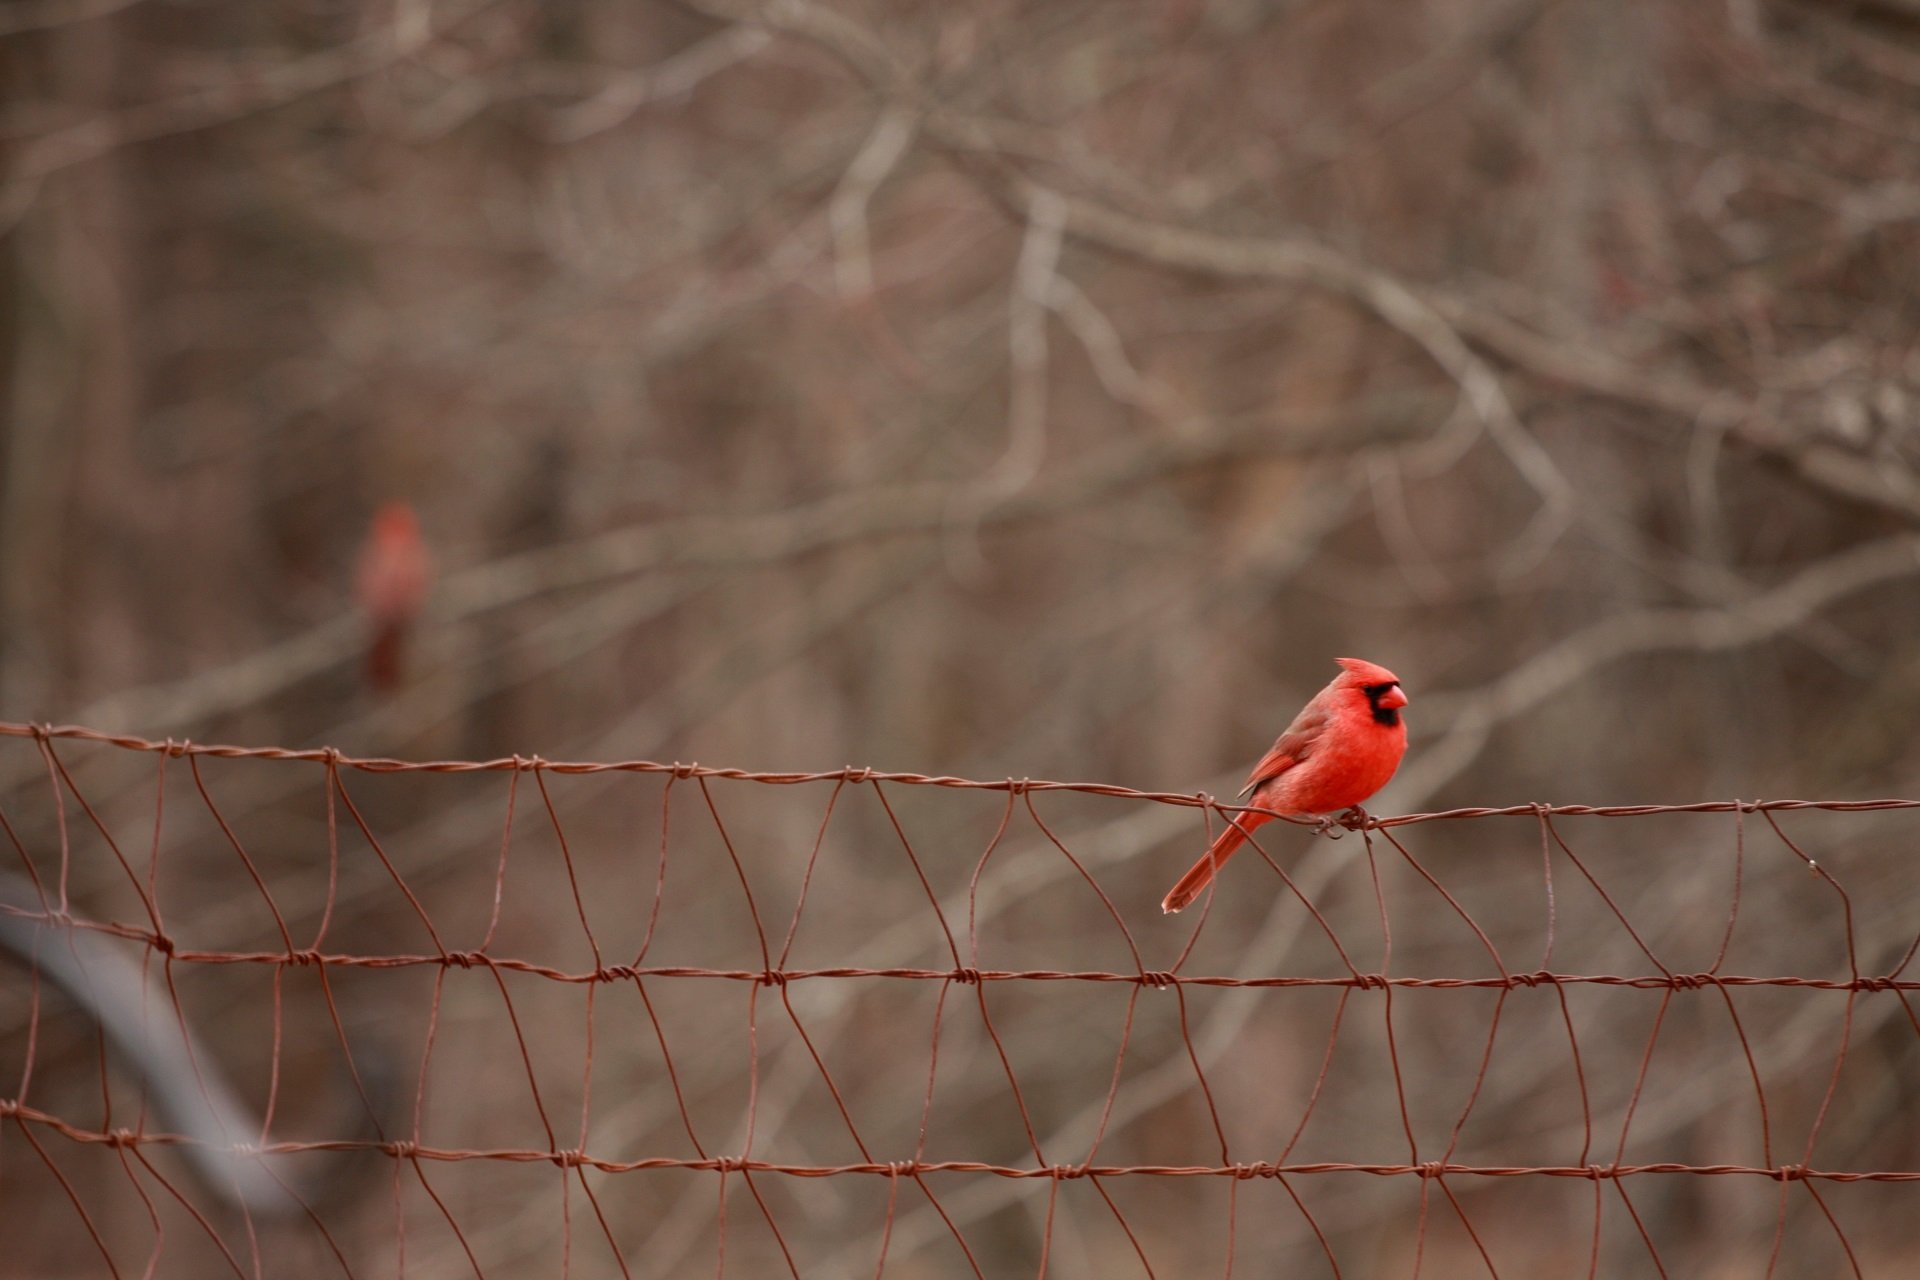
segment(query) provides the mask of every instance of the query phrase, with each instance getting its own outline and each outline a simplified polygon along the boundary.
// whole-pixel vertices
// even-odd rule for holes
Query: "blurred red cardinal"
[[[1399,709],[1409,704],[1396,676],[1384,668],[1357,658],[1338,658],[1343,672],[1314,697],[1253,769],[1241,794],[1251,805],[1289,815],[1327,814],[1360,805],[1393,777],[1406,749],[1406,729]],[[1255,829],[1273,819],[1265,813],[1240,813],[1163,899],[1163,912],[1178,912],[1200,896],[1217,871]]]
[[[429,579],[429,561],[415,512],[405,502],[389,502],[376,512],[356,570],[356,599],[372,628],[365,670],[366,681],[376,692],[387,693],[399,684],[403,672],[406,641],[424,603]]]

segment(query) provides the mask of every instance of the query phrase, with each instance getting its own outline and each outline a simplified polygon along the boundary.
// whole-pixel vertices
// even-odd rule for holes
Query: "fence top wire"
[[[81,741],[170,756],[308,762],[372,773],[421,773],[544,772],[559,775],[589,775],[606,773],[669,774],[681,779],[707,778],[779,785],[814,783],[884,783],[1012,793],[1064,792],[1147,801],[1175,806],[1209,808],[1228,813],[1265,810],[1221,802],[1210,794],[1150,791],[1103,783],[1019,778],[983,779],[884,770],[850,765],[830,771],[765,771],[638,759],[615,761],[569,761],[514,755],[482,760],[415,761],[388,757],[357,757],[332,748],[243,747],[170,738],[158,740],[70,725],[0,721],[0,736]],[[1435,821],[1499,817],[1583,816],[1630,817],[1665,814],[1757,813],[1799,811],[1864,812],[1920,808],[1920,798],[1876,798],[1845,800],[1728,800],[1670,804],[1587,805],[1534,802],[1502,806],[1471,806],[1438,811],[1367,817],[1355,825],[1376,830]],[[1274,815],[1297,822],[1306,821],[1290,815]]]
[[[769,1197],[760,1181],[770,1177],[796,1184],[849,1175],[885,1181],[885,1215],[873,1228],[879,1260],[859,1263],[874,1276],[915,1250],[949,1239],[976,1276],[989,1274],[990,1262],[979,1236],[967,1232],[984,1212],[973,1206],[1006,1202],[980,1195],[977,1184],[962,1205],[951,1186],[955,1177],[1003,1187],[1046,1185],[1048,1199],[1037,1246],[1040,1275],[1049,1273],[1059,1188],[1076,1183],[1092,1186],[1144,1275],[1157,1276],[1154,1255],[1165,1256],[1164,1217],[1137,1199],[1123,1205],[1107,1184],[1197,1186],[1224,1180],[1228,1193],[1226,1275],[1232,1275],[1234,1233],[1272,1227],[1265,1219],[1251,1226],[1239,1209],[1239,1187],[1262,1182],[1278,1183],[1307,1254],[1323,1259],[1331,1275],[1342,1275],[1336,1243],[1342,1209],[1323,1200],[1310,1208],[1307,1188],[1325,1175],[1364,1175],[1376,1180],[1414,1180],[1420,1187],[1412,1231],[1418,1275],[1420,1250],[1428,1247],[1431,1220],[1447,1219],[1473,1243],[1459,1258],[1476,1257],[1488,1275],[1500,1275],[1490,1243],[1499,1213],[1481,1213],[1469,1192],[1517,1181],[1588,1181],[1594,1186],[1588,1276],[1598,1276],[1603,1254],[1601,1186],[1609,1187],[1631,1225],[1630,1244],[1644,1248],[1656,1271],[1668,1275],[1654,1224],[1637,1208],[1628,1183],[1643,1184],[1650,1174],[1728,1177],[1738,1182],[1778,1183],[1778,1212],[1772,1226],[1770,1275],[1783,1254],[1789,1194],[1803,1196],[1852,1274],[1862,1276],[1862,1254],[1832,1198],[1856,1183],[1897,1191],[1920,1180],[1920,1169],[1852,1167],[1866,1162],[1815,1158],[1817,1141],[1838,1099],[1851,1042],[1870,1028],[1905,1024],[1920,1038],[1920,1019],[1908,994],[1920,989],[1920,979],[1903,976],[1920,945],[1919,936],[1882,973],[1862,974],[1853,901],[1846,889],[1772,819],[1773,814],[1804,809],[1844,813],[1920,808],[1920,799],[1724,800],[1689,804],[1549,805],[1536,803],[1360,818],[1346,824],[1362,833],[1363,850],[1345,856],[1364,859],[1372,895],[1363,899],[1377,908],[1381,950],[1377,962],[1342,942],[1314,895],[1325,893],[1327,881],[1307,885],[1268,856],[1302,920],[1312,919],[1339,954],[1343,972],[1317,975],[1271,971],[1242,958],[1247,971],[1227,974],[1183,972],[1209,911],[1197,911],[1191,923],[1181,922],[1187,941],[1168,970],[1150,969],[1126,917],[1084,861],[1038,814],[1031,796],[1043,792],[1070,792],[1188,808],[1240,812],[1204,793],[1155,792],[1102,784],[1027,779],[980,779],[853,767],[813,772],[761,772],[664,761],[554,761],[517,754],[488,760],[415,761],[351,756],[332,748],[239,747],[174,739],[155,740],[79,727],[0,722],[0,737],[35,739],[47,765],[57,809],[63,792],[78,800],[102,835],[108,834],[54,746],[59,739],[84,742],[167,757],[299,761],[325,766],[328,801],[328,866],[323,922],[311,943],[296,943],[247,843],[220,813],[208,789],[197,789],[251,883],[271,908],[285,946],[278,950],[208,950],[183,946],[163,930],[151,901],[151,867],[140,890],[150,924],[87,920],[68,912],[64,888],[69,849],[64,824],[60,826],[60,893],[48,894],[42,884],[38,900],[0,901],[0,923],[23,921],[75,955],[95,954],[104,961],[109,949],[158,968],[165,981],[147,993],[159,1018],[180,1027],[179,1040],[188,1043],[175,966],[267,966],[273,969],[271,1099],[280,1090],[282,972],[295,968],[311,969],[326,990],[333,1027],[340,1027],[328,973],[438,968],[437,982],[455,969],[475,969],[492,976],[511,1030],[502,1033],[516,1051],[496,1056],[525,1065],[524,1089],[545,1128],[546,1145],[462,1144],[428,1140],[421,1109],[429,1093],[429,1059],[456,1051],[436,1048],[436,1036],[459,1035],[460,1025],[441,1030],[441,986],[435,984],[417,1078],[405,1090],[413,1115],[378,1132],[291,1142],[273,1134],[270,1114],[248,1135],[168,1132],[164,1124],[149,1124],[143,1111],[133,1127],[108,1114],[98,1122],[62,1112],[29,1095],[39,1004],[28,1009],[28,1061],[19,1087],[10,1096],[0,1087],[0,1135],[19,1133],[75,1212],[111,1274],[121,1274],[109,1224],[118,1219],[88,1196],[43,1141],[50,1134],[66,1140],[68,1151],[107,1151],[150,1215],[154,1205],[147,1188],[157,1184],[190,1213],[236,1274],[247,1275],[242,1249],[228,1246],[212,1214],[192,1204],[192,1188],[146,1154],[148,1147],[216,1150],[253,1161],[305,1153],[376,1153],[411,1171],[440,1223],[478,1275],[481,1257],[504,1247],[491,1223],[458,1218],[458,1200],[434,1184],[453,1172],[552,1165],[563,1181],[558,1246],[565,1258],[579,1229],[567,1207],[575,1196],[585,1197],[598,1232],[623,1274],[633,1238],[632,1215],[609,1214],[609,1203],[631,1204],[626,1183],[588,1180],[659,1169],[716,1173],[721,1181],[715,1230],[720,1275],[728,1257],[727,1186],[730,1179],[741,1179],[776,1250],[762,1261],[795,1276],[804,1274],[797,1259],[793,1210]],[[370,773],[663,774],[672,780],[713,779],[772,784],[835,783],[798,888],[784,947],[776,942],[780,921],[767,914],[713,797],[706,797],[705,811],[724,848],[758,939],[761,967],[712,967],[644,962],[662,907],[670,821],[665,803],[661,811],[659,869],[645,939],[629,964],[604,959],[583,898],[580,869],[570,851],[560,812],[542,781],[538,791],[577,907],[577,924],[592,949],[591,968],[569,968],[503,953],[493,948],[514,825],[511,780],[499,861],[491,875],[495,915],[477,949],[444,944],[424,906],[349,796],[339,777],[341,769]],[[1005,793],[1005,816],[974,867],[964,909],[965,934],[958,934],[884,789],[873,791],[934,917],[926,933],[945,937],[952,964],[810,966],[789,963],[795,937],[824,839],[844,784],[883,783]],[[1585,816],[1627,818],[1659,814],[1735,814],[1731,893],[1712,966],[1700,972],[1667,965],[1633,917],[1648,908],[1608,893],[1603,877],[1554,826],[1553,818]],[[1124,938],[1136,965],[1130,972],[1091,968],[990,967],[982,964],[976,915],[983,874],[1023,796],[1043,858],[1049,845],[1072,871],[1059,871],[1070,880],[1077,873]],[[1234,1036],[1215,1033],[1219,1010],[1188,1004],[1189,993],[1205,989],[1330,988],[1337,1001],[1312,1083],[1285,1147],[1274,1144],[1259,1159],[1245,1159],[1229,1140],[1228,1106],[1219,1096]],[[1689,1017],[1674,1003],[1684,991],[1714,992],[1702,1008],[1723,1009],[1737,1048],[1732,1093],[1744,1092],[1758,1119],[1757,1159],[1630,1159],[1628,1131],[1638,1114],[1656,1109],[1655,1090],[1648,1084],[1663,1026],[1682,1023]],[[909,1153],[869,1146],[854,1113],[863,1103],[846,1065],[830,1066],[835,1036],[848,1034],[856,997],[842,995],[820,1008],[796,1005],[789,987],[832,979],[894,979],[937,985],[918,1136]],[[1008,1032],[1011,1016],[1005,1004],[995,1014],[988,989],[1006,984],[1052,984],[1035,990],[1060,990],[1075,983],[1123,984],[1127,990],[1124,1022],[1103,1099],[1090,1099],[1092,1140],[1076,1143],[1076,1157],[1068,1162],[1056,1158],[1065,1141],[1045,1129],[1032,1102],[1040,1065],[1022,1056]],[[1545,877],[1546,946],[1536,968],[1509,966],[1487,931],[1393,829],[1438,821],[1497,817],[1535,817],[1541,826],[1539,873]],[[1528,988],[1547,988],[1558,999],[1561,1050],[1577,1087],[1579,1118],[1568,1123],[1573,1138],[1560,1159],[1473,1158],[1478,1152],[1461,1150],[1469,1118],[1494,1106],[1489,1097],[1497,1043],[1512,1044],[1514,1032],[1501,1039],[1502,1013],[1511,995]],[[1744,836],[1740,815],[1757,814],[1791,853],[1835,894],[1841,909],[1829,917],[1845,934],[1844,976],[1813,976],[1802,971],[1767,976],[1723,972],[1740,913]],[[642,1006],[659,1065],[665,1069],[664,1111],[676,1115],[693,1149],[689,1155],[610,1145],[589,1123],[588,1085],[595,1077],[595,990],[603,1003],[633,991]],[[1030,1152],[1032,1159],[942,1158],[928,1149],[936,1092],[957,1086],[940,1078],[943,1011],[950,991],[969,991],[953,1006],[978,1005],[979,1026],[995,1052],[986,1061],[999,1091],[1012,1099],[1027,1141],[1012,1144]],[[688,1046],[672,1015],[657,1006],[659,983],[681,979],[725,980],[746,985],[746,1021],[750,1047],[741,1127],[730,1142],[696,1121],[696,1094],[713,1081],[697,1080],[688,1060],[705,1059],[706,1046]],[[435,951],[419,954],[361,954],[322,944],[333,911],[339,852],[333,800],[379,854],[378,862],[429,931]],[[756,1125],[778,1128],[778,1121],[762,1118],[774,1051],[759,1046],[768,1016],[789,1024],[806,1056],[792,1061],[817,1075],[832,1103],[814,1117],[829,1128],[842,1121],[860,1157],[857,1161],[780,1158],[756,1144]],[[1459,924],[1492,961],[1493,974],[1443,976],[1395,971],[1393,929],[1376,855],[1397,859],[1445,905],[1432,918]],[[1367,1122],[1403,1138],[1404,1159],[1307,1159],[1295,1153],[1315,1114],[1343,1115],[1336,1053],[1356,1038],[1380,1033],[1367,1051],[1387,1060],[1391,1092],[1373,1100],[1378,1113]],[[1410,1050],[1416,1014],[1395,1008],[1395,992],[1480,989],[1492,996],[1483,1045],[1451,1028],[1457,1060],[1441,1063],[1466,1084],[1464,1106],[1459,1099],[1436,1103],[1418,1069],[1402,1062]],[[554,1010],[522,997],[518,1004],[503,980],[503,974],[550,979],[553,983],[585,986],[578,1134],[564,1132],[534,1060],[551,1047],[522,1020],[537,1016],[548,1027]],[[1816,1045],[1806,1055],[1805,1079],[1769,1081],[1763,1061],[1778,1048],[1736,1003],[1734,991],[1766,987],[1844,993],[1830,1051]],[[1550,967],[1554,947],[1553,863],[1561,858],[1576,869],[1599,900],[1585,908],[1623,933],[1656,973],[1584,973]],[[1197,1099],[1199,1127],[1217,1139],[1218,1159],[1158,1163],[1100,1158],[1111,1134],[1146,1113],[1153,1103],[1130,1107],[1135,1089],[1168,1089],[1159,1096]],[[1650,1031],[1581,1024],[1569,1007],[1567,992],[1574,988],[1660,991]],[[1151,1052],[1135,1027],[1142,991],[1165,988],[1177,1006],[1178,1031],[1170,1036],[1165,1061],[1152,1071],[1124,1070],[1130,1053]],[[318,1235],[350,1276],[351,1240],[339,1238],[310,1203],[301,1204]],[[1619,1099],[1603,1098],[1605,1080],[1632,1080],[1615,1136],[1602,1132],[1602,1108],[1619,1108]],[[1803,1138],[1782,1133],[1785,1114],[1812,1097],[1818,1099]],[[1417,1136],[1433,1118],[1415,1121],[1424,1109],[1442,1117],[1443,1142]],[[217,1069],[209,1062],[191,1088],[217,1090]],[[394,1229],[404,1235],[411,1220],[395,1190]],[[640,1215],[667,1231],[687,1213]],[[160,808],[154,810],[153,863],[161,860]],[[1529,1044],[1525,1059],[1547,1061],[1553,1055],[1544,1044]],[[925,1203],[913,1209],[901,1201],[901,1184],[913,1188]],[[5,830],[32,873],[28,850],[11,824]],[[154,1274],[164,1232],[155,1231],[147,1271]],[[501,1099],[470,1099],[478,1115],[499,1107]],[[110,835],[106,839],[128,874],[140,879]],[[345,1031],[339,1031],[340,1048],[352,1064]],[[842,1258],[859,1244],[840,1241]],[[1622,1222],[1619,1210],[1611,1214],[1616,1234]],[[438,1089],[450,1084],[443,1073],[434,1078]],[[1373,993],[1372,1001],[1349,1002],[1362,993]],[[900,1064],[918,1060],[902,1048]],[[257,1253],[252,1260],[252,1274],[262,1274]],[[598,1050],[603,1058],[630,1046]],[[1850,1220],[1856,1235],[1864,1218]]]

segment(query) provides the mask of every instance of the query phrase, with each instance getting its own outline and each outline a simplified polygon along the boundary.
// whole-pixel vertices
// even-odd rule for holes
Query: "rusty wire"
[[[1325,1275],[1345,1272],[1328,1230],[1307,1205],[1307,1191],[1294,1184],[1336,1175],[1413,1179],[1412,1274],[1419,1275],[1440,1203],[1468,1243],[1456,1252],[1495,1277],[1500,1233],[1484,1216],[1477,1220],[1449,1180],[1524,1179],[1589,1181],[1595,1190],[1588,1222],[1549,1228],[1582,1236],[1587,1276],[1603,1275],[1603,1187],[1611,1187],[1651,1267],[1669,1274],[1644,1202],[1636,1202],[1629,1186],[1662,1175],[1756,1179],[1779,1184],[1776,1223],[1767,1253],[1770,1276],[1781,1260],[1791,1195],[1803,1194],[1852,1275],[1871,1272],[1830,1197],[1834,1187],[1920,1182],[1920,1169],[1835,1167],[1817,1158],[1820,1135],[1839,1094],[1858,1004],[1863,999],[1897,1001],[1898,1021],[1920,1030],[1908,975],[1919,935],[1883,971],[1863,971],[1853,899],[1835,874],[1791,839],[1774,816],[1796,810],[1838,814],[1920,809],[1920,799],[1739,801],[1673,805],[1505,805],[1357,819],[1385,943],[1379,964],[1362,967],[1280,863],[1267,859],[1338,953],[1340,973],[1184,973],[1208,911],[1195,911],[1184,945],[1166,969],[1150,968],[1129,919],[1146,919],[1130,900],[1123,909],[1034,807],[1034,797],[1050,791],[1229,814],[1239,810],[1208,795],[1150,792],[1103,784],[1014,779],[982,780],[862,769],[772,773],[658,761],[564,762],[518,755],[476,762],[356,758],[332,749],[244,748],[101,733],[80,727],[0,723],[0,737],[32,739],[45,763],[60,847],[56,871],[0,809],[5,832],[40,895],[39,909],[0,904],[0,911],[118,941],[157,965],[172,991],[176,966],[260,966],[273,972],[273,1076],[278,1088],[281,974],[294,968],[324,975],[425,968],[442,978],[451,970],[485,970],[499,984],[547,1147],[442,1146],[422,1139],[432,1041],[442,1013],[437,984],[407,1132],[236,1142],[233,1150],[269,1156],[356,1152],[384,1157],[391,1165],[396,1218],[404,1169],[429,1199],[474,1274],[486,1273],[449,1200],[428,1175],[429,1165],[550,1165],[567,1181],[561,1212],[570,1215],[571,1195],[583,1194],[610,1255],[622,1274],[654,1273],[633,1264],[587,1172],[702,1171],[718,1174],[715,1270],[726,1274],[728,1183],[741,1179],[777,1251],[780,1267],[795,1276],[807,1273],[794,1224],[756,1178],[886,1180],[886,1213],[874,1233],[872,1275],[886,1275],[904,1179],[924,1198],[973,1274],[987,1274],[976,1243],[942,1200],[957,1178],[1030,1179],[1049,1185],[1045,1216],[1031,1245],[1039,1275],[1048,1274],[1061,1186],[1081,1182],[1097,1191],[1142,1275],[1196,1275],[1184,1257],[1137,1228],[1106,1182],[1172,1186],[1181,1180],[1277,1182],[1301,1217]],[[1102,1163],[1098,1158],[1135,1038],[1135,1002],[1144,990],[1326,988],[1339,994],[1318,1076],[1292,1135],[1275,1159],[1233,1159],[1216,1096],[1189,1031],[1186,996],[1180,994],[1179,1029],[1193,1065],[1193,1094],[1218,1140],[1216,1162]],[[1134,965],[1130,969],[989,967],[980,964],[978,923],[970,907],[964,930],[943,914],[932,879],[884,787],[932,787],[1004,794],[1004,813],[974,867],[968,903],[1018,810],[1092,891],[1095,919],[1101,912],[1114,924]],[[321,949],[332,896],[313,941],[301,946],[245,842],[221,812],[196,763],[199,759],[293,761],[323,766],[331,861],[338,861],[338,827],[357,827],[434,947],[405,953]],[[779,998],[861,1160],[799,1163],[754,1153],[760,1050],[754,1048],[745,1107],[746,1142],[725,1152],[696,1136],[699,1126],[647,983],[685,981],[746,984],[751,1042],[763,994]],[[155,896],[155,864],[142,875],[109,833],[57,745],[68,741],[186,761],[207,814],[266,903],[280,946],[229,951],[183,946],[167,927]],[[1400,828],[1516,816],[1533,820],[1547,864],[1557,854],[1579,871],[1648,967],[1640,973],[1563,972],[1541,966],[1513,969],[1461,901],[1394,834]],[[614,988],[635,990],[645,1004],[691,1156],[588,1150],[584,1099],[579,1139],[569,1143],[538,1094],[528,1037],[507,995],[507,975],[585,989],[589,1023],[582,1054],[586,1081],[593,1081],[592,992]],[[510,773],[506,821],[498,865],[493,870],[494,915],[478,947],[451,947],[343,783],[343,773]],[[1735,877],[1713,965],[1705,970],[1671,969],[1566,838],[1557,818],[1635,818],[1671,814],[1733,814]],[[946,965],[804,966],[792,962],[793,948],[832,812],[848,787],[869,786],[932,909]],[[1091,1144],[1066,1163],[1045,1155],[1028,1100],[985,991],[1000,984],[1119,984],[1131,988],[1104,1108]],[[1750,1078],[1726,1083],[1752,1093],[1764,1160],[1761,1163],[1627,1160],[1628,1128],[1641,1102],[1663,1022],[1680,992],[1712,990],[1721,997]],[[25,1065],[12,1095],[0,1096],[0,1136],[17,1133],[51,1177],[104,1272],[135,1270],[48,1139],[61,1138],[73,1151],[104,1149],[122,1169],[153,1229],[143,1269],[157,1275],[167,1246],[160,1211],[166,1200],[181,1206],[235,1274],[266,1274],[256,1223],[236,1237],[191,1183],[148,1153],[199,1140],[147,1126],[79,1121],[30,1101],[38,1005],[29,1021]],[[844,1090],[810,1034],[791,991],[806,984],[865,979],[940,984],[931,1041],[924,1054],[901,1054],[903,1066],[925,1075],[925,1098],[913,1151],[880,1152],[861,1133]],[[1473,1163],[1455,1158],[1470,1115],[1483,1094],[1506,1001],[1512,992],[1545,987],[1558,995],[1585,1125],[1579,1160]],[[659,873],[646,917],[646,936],[630,962],[607,961],[590,925],[568,832],[543,777],[616,773],[663,775]],[[693,782],[744,899],[761,963],[756,968],[645,963],[660,921],[675,783]],[[1845,973],[1741,974],[1721,971],[1739,915],[1744,826],[1755,814],[1828,896],[1825,910],[1845,938]],[[941,1159],[928,1156],[927,1123],[939,1073],[942,1010],[953,987],[971,989],[1032,1160]],[[1327,1086],[1350,997],[1376,993],[1406,1160],[1290,1160]],[[1409,1111],[1409,1086],[1393,1030],[1394,992],[1484,989],[1497,995],[1484,1043],[1465,1038],[1458,1051],[1478,1060],[1443,1150],[1423,1152]],[[507,871],[506,849],[522,778],[530,775],[551,826],[593,966],[572,969],[494,950]],[[1829,1075],[1804,1138],[1780,1134],[1754,1047],[1731,992],[1751,988],[1846,994]],[[784,936],[771,928],[707,782],[832,785]],[[1661,992],[1616,1142],[1599,1134],[1567,991],[1591,987]],[[1390,972],[1392,931],[1375,861],[1376,840],[1436,892],[1489,958],[1494,972],[1470,976]],[[69,837],[68,801],[103,838],[141,904],[141,919],[90,919],[73,913],[66,896],[75,853]],[[324,1242],[326,1253],[348,1275],[358,1274],[340,1228],[307,1203],[302,1224]],[[1240,1194],[1230,1196],[1225,1231],[1225,1274],[1232,1276]],[[156,796],[153,862],[160,860],[162,801]],[[562,1269],[572,1252],[574,1219],[566,1218]],[[0,1142],[0,1188],[6,1184],[5,1142]]]

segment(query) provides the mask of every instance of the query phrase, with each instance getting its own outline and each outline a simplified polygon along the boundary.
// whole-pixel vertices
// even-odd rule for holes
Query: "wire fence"
[[[680,763],[356,759],[331,749],[237,748],[0,723],[13,888],[0,890],[0,1192],[20,1273],[178,1274],[1061,1275],[1359,1275],[1700,1274],[1903,1275],[1919,1238],[1920,1128],[1915,912],[1915,799],[1505,806],[1370,818],[1320,835],[1276,822],[1187,914],[1161,917],[1158,896],[1234,806],[1108,785],[841,770],[769,774]]]

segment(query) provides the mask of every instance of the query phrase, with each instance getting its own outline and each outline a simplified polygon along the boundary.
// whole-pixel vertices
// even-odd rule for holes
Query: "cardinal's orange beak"
[[[1401,708],[1408,705],[1409,700],[1398,684],[1386,690],[1379,698],[1376,705],[1383,710],[1389,710]]]

